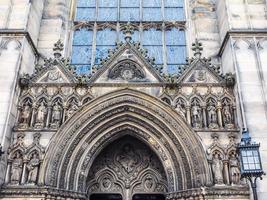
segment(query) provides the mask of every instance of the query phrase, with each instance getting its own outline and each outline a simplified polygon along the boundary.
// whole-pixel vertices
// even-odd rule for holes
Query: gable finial
[[[202,43],[197,40],[199,39],[196,39],[194,43],[192,45],[192,49],[194,52],[194,56],[199,58],[200,57],[201,57],[203,49]]]
[[[130,42],[132,40],[132,36],[134,32],[133,26],[132,26],[130,22],[128,22],[123,28],[123,32],[125,36],[125,41]]]
[[[55,58],[58,58],[62,56],[62,52],[64,48],[64,46],[61,40],[60,39],[54,44],[54,48],[53,49]]]

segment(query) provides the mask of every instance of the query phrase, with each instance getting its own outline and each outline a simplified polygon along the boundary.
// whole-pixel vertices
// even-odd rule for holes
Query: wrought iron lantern
[[[264,170],[263,172],[262,166],[259,149],[260,145],[259,143],[252,142],[248,130],[243,130],[241,141],[238,146],[238,153],[240,158],[241,178],[246,178],[250,182],[253,194],[254,200],[257,200],[257,193],[256,189],[257,187],[256,182],[258,178],[262,179],[262,176],[265,175]]]

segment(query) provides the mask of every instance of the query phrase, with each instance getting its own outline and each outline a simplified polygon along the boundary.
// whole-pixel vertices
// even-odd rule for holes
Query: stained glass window
[[[177,67],[176,65],[180,65],[185,64],[186,56],[185,32],[183,30],[179,30],[175,28],[172,29],[167,31],[166,32],[166,41],[167,57],[167,61],[168,69],[167,69],[169,73],[177,73],[178,68]]]
[[[72,65],[74,65],[79,73],[86,73],[91,67],[92,44],[93,34],[93,32],[85,29],[81,29],[74,32],[73,41],[72,52],[71,61]]]
[[[103,29],[105,30],[99,30],[96,35],[96,49],[95,60],[95,64],[100,64],[101,59],[105,58],[108,54],[108,50],[114,48],[116,40],[117,40],[117,35],[115,30],[107,29]]]
[[[76,4],[77,8],[74,20],[77,28],[73,34],[72,58],[71,59],[72,65],[76,67],[78,73],[90,72],[91,66],[100,64],[100,60],[105,58],[108,54],[108,50],[115,47],[115,41],[124,41],[124,35],[121,30],[123,26],[129,21],[135,24],[135,30],[132,37],[134,41],[140,41],[142,46],[148,50],[148,55],[155,58],[157,64],[164,66],[165,71],[172,73],[177,73],[177,66],[185,63],[186,53],[185,33],[180,27],[174,24],[174,22],[185,22],[184,4],[184,0],[111,0],[77,0]],[[83,28],[79,28],[79,24],[83,23],[90,24],[90,30]],[[165,27],[165,24],[171,24],[171,26]],[[153,22],[152,26],[150,22]]]

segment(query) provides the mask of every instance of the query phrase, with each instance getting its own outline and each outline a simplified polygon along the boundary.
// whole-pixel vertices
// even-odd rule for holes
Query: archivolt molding
[[[120,131],[132,129],[136,137],[142,138],[160,158],[166,171],[168,182],[168,186],[170,191],[185,189],[207,184],[210,183],[211,176],[209,172],[207,160],[201,143],[192,130],[171,107],[167,105],[155,98],[146,94],[128,89],[125,89],[102,96],[91,102],[78,112],[63,126],[59,130],[52,140],[44,160],[44,166],[40,178],[46,185],[56,186],[60,188],[65,188],[69,182],[68,189],[82,191],[86,188],[86,177],[91,164],[93,160],[106,145],[115,138],[120,136]],[[166,155],[167,160],[163,161]],[[68,161],[73,160],[73,162]]]

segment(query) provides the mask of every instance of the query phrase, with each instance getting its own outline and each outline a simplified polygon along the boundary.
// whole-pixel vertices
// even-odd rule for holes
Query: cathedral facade
[[[223,199],[232,200],[237,199],[248,200],[252,198],[252,192],[248,181],[241,178],[240,159],[237,149],[243,134],[249,132],[253,141],[261,143],[260,152],[263,160],[250,162],[248,154],[248,167],[261,165],[265,170],[267,165],[267,141],[266,137],[267,121],[267,4],[265,0],[76,0],[0,0],[0,114],[0,139],[3,152],[0,159],[0,199],[69,200],[148,200]],[[267,182],[263,176],[263,180],[258,182],[257,193],[260,200],[266,199],[267,191]]]

